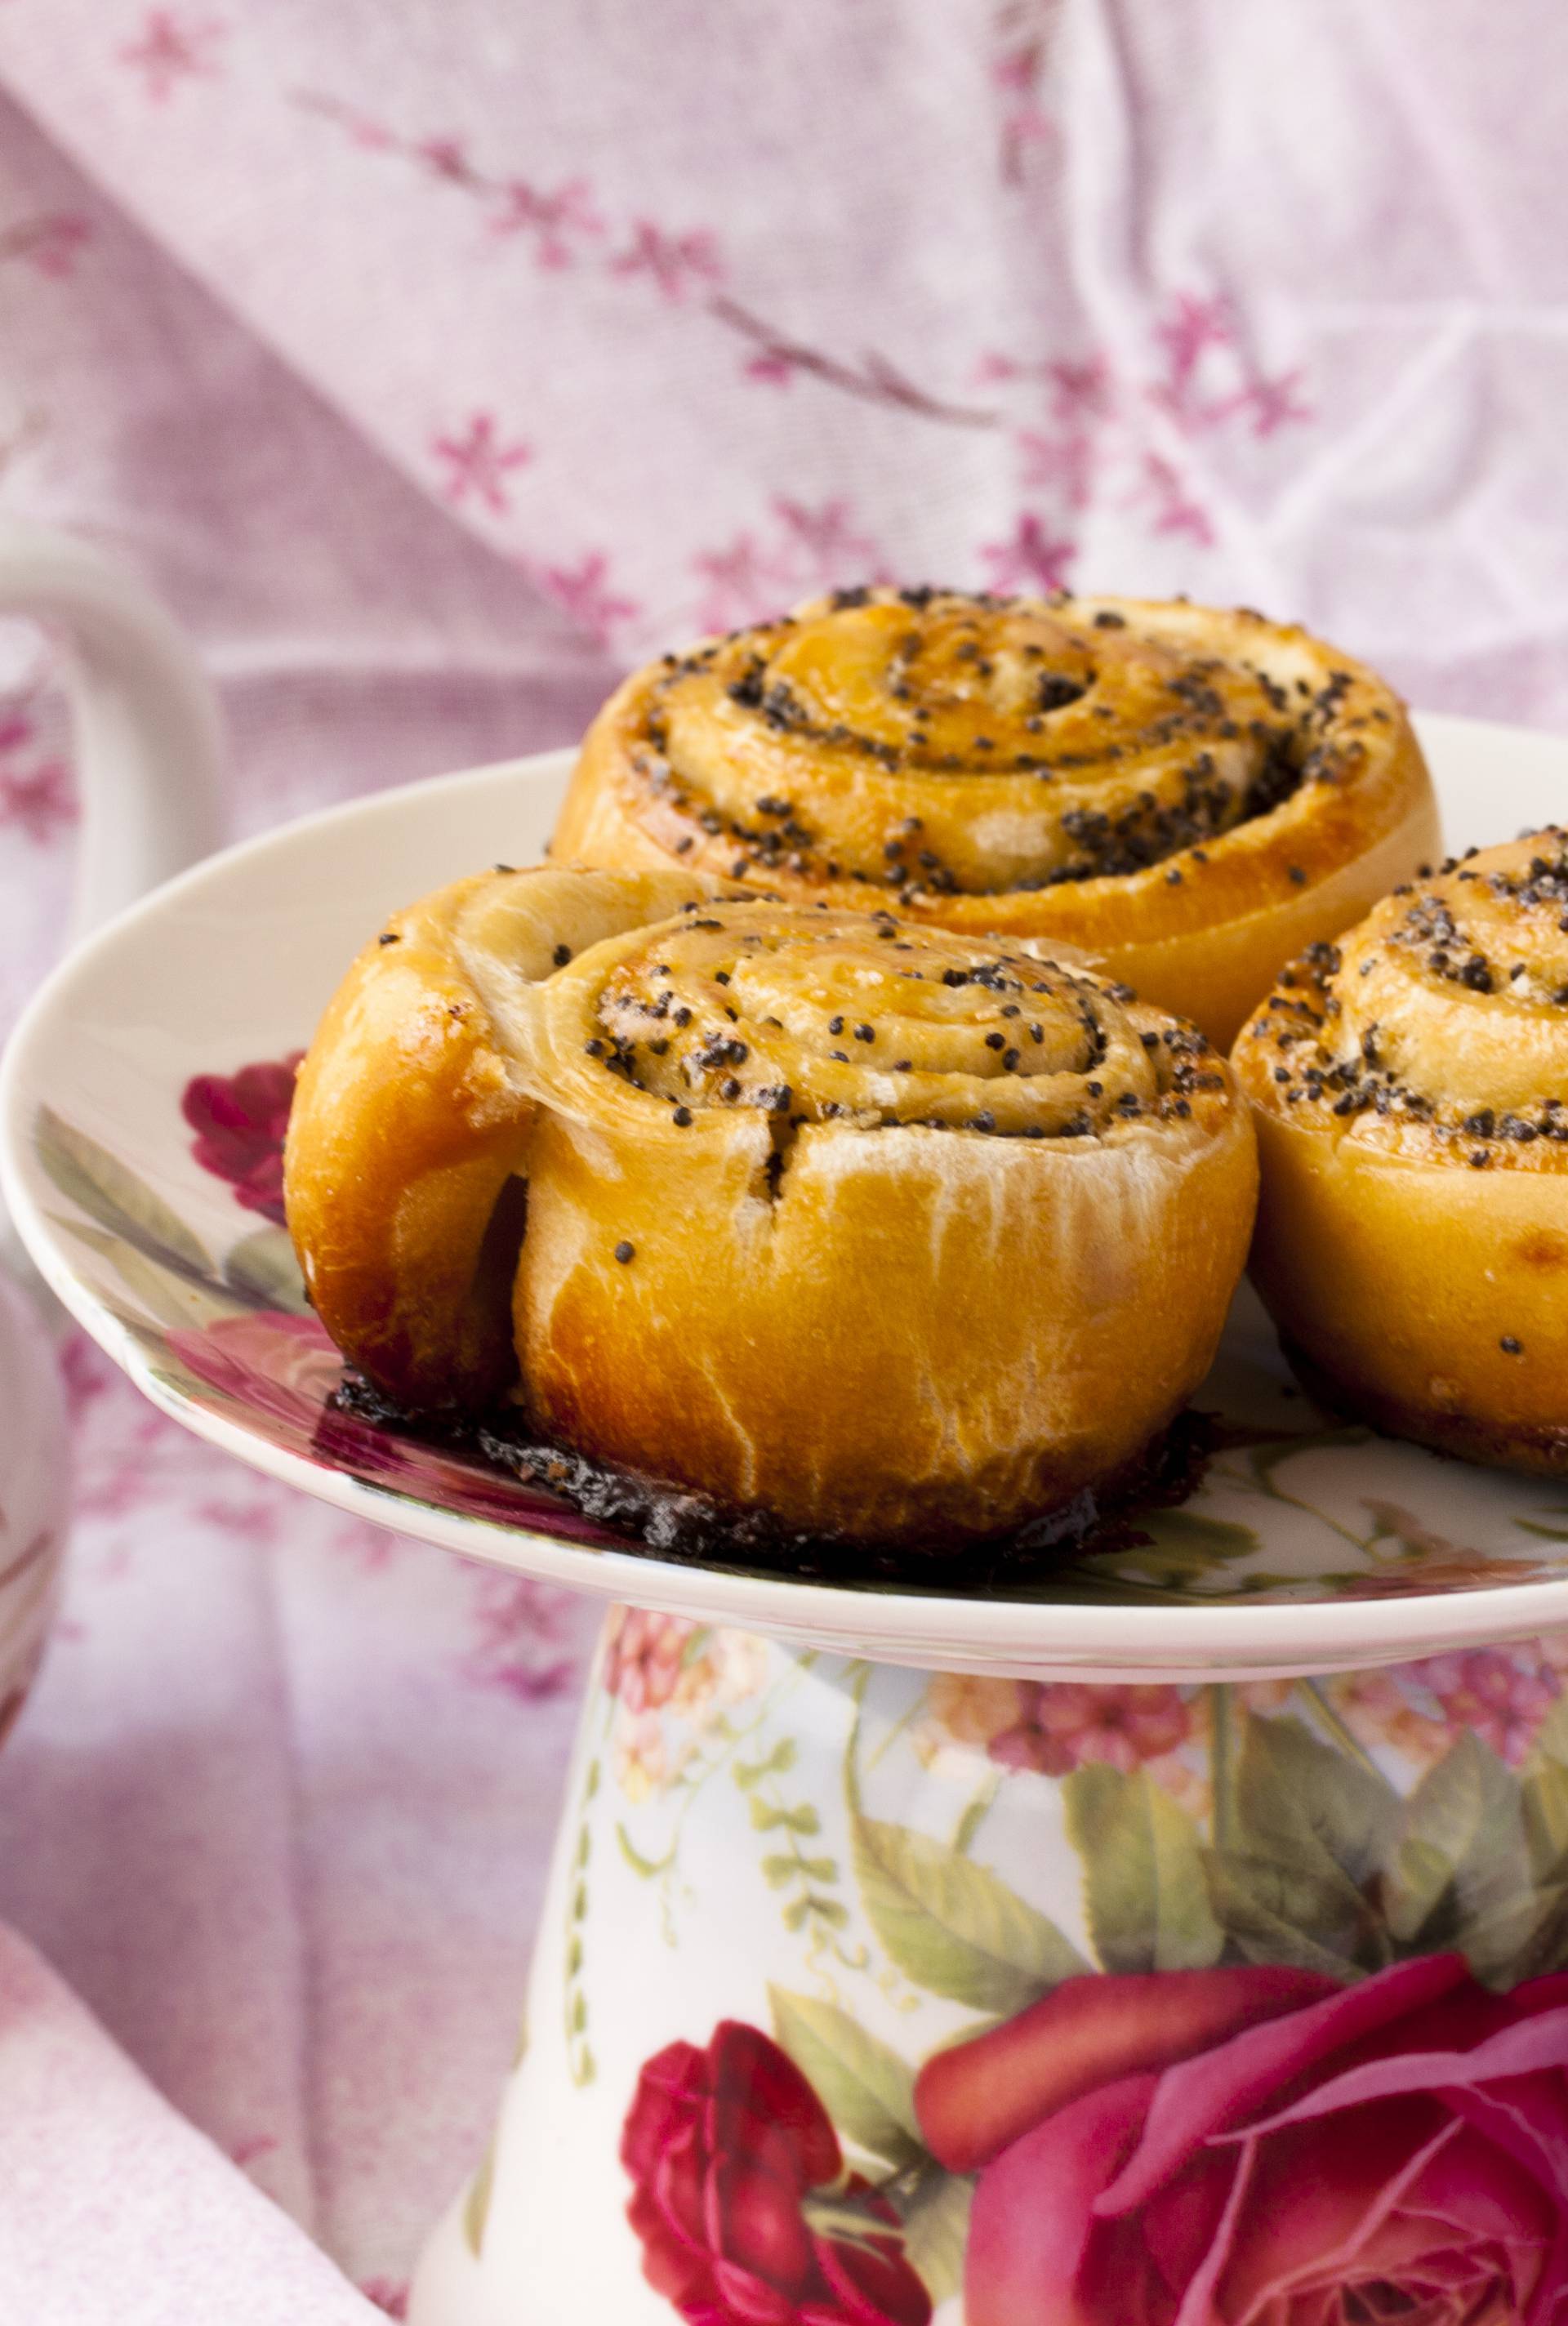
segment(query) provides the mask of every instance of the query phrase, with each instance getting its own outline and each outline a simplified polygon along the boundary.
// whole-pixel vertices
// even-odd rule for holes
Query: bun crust
[[[1335,935],[1440,846],[1428,770],[1400,702],[1374,674],[1307,635],[1252,614],[1130,599],[995,600],[926,591],[852,590],[637,671],[610,699],[587,735],[555,836],[562,857],[629,869],[680,864],[805,900],[864,910],[880,890],[906,917],[964,933],[1076,944],[1159,1006],[1190,1016],[1224,1047],[1284,961],[1313,941]]]
[[[1262,1195],[1252,1268],[1261,1293],[1308,1377],[1384,1429],[1468,1458],[1558,1475],[1568,1472],[1568,841],[1555,830],[1489,850],[1396,892],[1341,942],[1292,965],[1235,1047],[1237,1076],[1253,1105],[1260,1144]]]
[[[362,954],[311,1049],[287,1152],[289,1214],[317,1308],[349,1359],[404,1402],[478,1407],[508,1383],[532,1428],[580,1452],[801,1530],[916,1547],[1002,1533],[1121,1469],[1164,1427],[1207,1369],[1246,1250],[1257,1186],[1252,1130],[1225,1065],[1199,1036],[1091,973],[894,919],[724,898],[652,897],[647,879],[550,870],[462,882],[392,923],[400,943]],[[526,1229],[505,1261],[512,1298],[510,1347],[498,1332],[490,1211],[510,1178],[527,1178]],[[425,1118],[446,1123],[443,1143],[407,1138]]]

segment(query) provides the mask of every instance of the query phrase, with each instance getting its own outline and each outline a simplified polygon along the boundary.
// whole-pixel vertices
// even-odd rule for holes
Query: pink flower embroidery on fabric
[[[77,821],[78,808],[70,770],[63,761],[48,760],[26,771],[0,770],[0,826],[17,828],[31,843],[43,847]]]
[[[707,585],[699,619],[705,630],[720,631],[751,621],[763,619],[781,609],[782,595],[775,572],[750,531],[742,531],[723,549],[698,553],[692,560],[694,569]]]
[[[1055,125],[1038,100],[1045,65],[1048,23],[1055,0],[1005,0],[995,17],[995,33],[1001,43],[989,70],[993,85],[1006,100],[1000,124],[999,170],[1005,183],[1017,183],[1021,178],[1027,148],[1048,141],[1055,135]]]
[[[976,385],[1036,383],[1046,388],[1050,418],[1064,425],[1109,418],[1117,406],[1116,386],[1109,361],[1100,353],[1078,362],[1057,360],[1027,364],[994,349],[981,355],[974,372]]]
[[[545,566],[537,576],[539,584],[556,604],[601,646],[608,646],[617,625],[635,619],[643,610],[638,600],[617,594],[609,585],[608,563],[603,552],[587,554],[576,567]]]
[[[92,223],[82,214],[62,212],[41,215],[0,232],[0,265],[14,259],[30,265],[39,274],[62,280],[73,273],[78,256],[92,237]]]
[[[747,358],[743,367],[743,377],[764,384],[788,386],[802,368],[799,358],[782,348],[774,348]]]
[[[1222,296],[1205,297],[1184,293],[1177,294],[1162,318],[1154,325],[1154,337],[1165,351],[1167,368],[1164,385],[1174,404],[1183,405],[1207,351],[1231,344],[1234,338],[1234,324],[1229,302]]]
[[[195,1515],[233,1540],[257,1549],[270,1549],[277,1540],[281,1512],[277,1505],[264,1500],[245,1501],[218,1497],[197,1504]]]
[[[215,48],[227,34],[227,27],[219,18],[188,18],[172,9],[155,7],[146,11],[139,38],[117,51],[119,60],[143,74],[146,96],[156,104],[165,100],[182,79],[216,76]]]
[[[572,1681],[576,1669],[567,1633],[571,1603],[570,1594],[529,1577],[482,1570],[478,1578],[474,1611],[478,1642],[465,1661],[465,1670],[477,1684],[502,1689],[522,1702],[533,1702],[559,1693]]]
[[[1149,399],[1186,428],[1211,430],[1238,420],[1248,421],[1255,438],[1268,438],[1287,425],[1306,423],[1315,415],[1301,392],[1303,374],[1299,367],[1271,377],[1258,371],[1245,358],[1234,310],[1226,297],[1179,293],[1154,327],[1154,337],[1164,351],[1164,368],[1148,388]],[[1228,354],[1230,385],[1214,384],[1211,358]]]
[[[1018,517],[1012,536],[1006,542],[984,545],[980,553],[990,572],[990,586],[1002,591],[1035,591],[1050,593],[1067,589],[1072,562],[1078,553],[1076,542],[1053,536],[1037,514],[1025,512]]]
[[[1080,418],[1109,418],[1115,406],[1115,387],[1109,363],[1103,355],[1096,355],[1080,363],[1053,361],[1044,367],[1044,376],[1050,390],[1052,414],[1055,419],[1065,422]]]
[[[650,274],[664,299],[678,303],[694,290],[723,281],[725,271],[716,238],[707,228],[676,235],[643,218],[633,221],[631,244],[610,261],[617,274]]]
[[[594,208],[589,181],[580,178],[566,181],[552,191],[545,191],[520,179],[507,180],[500,190],[500,205],[490,219],[491,231],[502,237],[524,232],[533,237],[535,259],[542,267],[558,269],[576,263],[575,237],[589,240],[603,236],[605,224]]]
[[[1299,367],[1273,377],[1256,376],[1235,400],[1235,408],[1250,417],[1254,436],[1267,438],[1287,424],[1309,422],[1315,416],[1313,407],[1302,399],[1298,391],[1303,374]]]
[[[473,414],[464,433],[436,437],[431,450],[449,469],[443,494],[451,504],[463,505],[471,490],[492,514],[506,514],[511,504],[505,479],[511,471],[527,464],[533,458],[531,447],[520,441],[504,442],[493,414],[480,411]]]
[[[436,136],[418,142],[414,149],[415,154],[436,176],[460,184],[469,183],[472,173],[462,142],[451,136]]]
[[[823,581],[831,580],[849,566],[865,572],[877,563],[879,554],[874,541],[856,529],[849,502],[840,497],[830,499],[815,509],[784,497],[775,497],[773,507],[785,534],[801,545]]]
[[[379,1574],[393,1563],[402,1546],[403,1539],[386,1529],[360,1519],[350,1519],[333,1532],[331,1549],[365,1575]]]
[[[1053,488],[1069,508],[1081,509],[1089,505],[1096,461],[1096,442],[1085,430],[1074,429],[1053,438],[1031,431],[1021,431],[1017,440],[1021,459],[1021,479],[1025,487]]]
[[[1144,455],[1142,466],[1144,484],[1136,497],[1151,502],[1153,528],[1158,534],[1185,534],[1201,546],[1211,546],[1215,539],[1214,528],[1205,510],[1185,492],[1180,473],[1172,462],[1153,452]]]
[[[858,528],[849,501],[838,497],[814,507],[777,496],[771,506],[772,531],[763,539],[747,527],[723,548],[697,554],[691,563],[705,585],[699,619],[707,629],[719,631],[774,618],[793,600],[817,589],[886,578],[886,562],[877,542]]]
[[[60,1364],[68,1415],[73,1428],[94,1401],[102,1397],[116,1381],[114,1366],[83,1331],[73,1332],[60,1349]]]

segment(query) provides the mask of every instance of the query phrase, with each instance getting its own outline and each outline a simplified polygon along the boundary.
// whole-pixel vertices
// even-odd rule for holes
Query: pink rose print
[[[928,2326],[932,2306],[923,2284],[901,2254],[894,2210],[857,2173],[845,2180],[839,2138],[813,2089],[784,2052],[756,2028],[728,2020],[719,2024],[704,2051],[684,2041],[672,2043],[645,2063],[623,2129],[621,2160],[636,2185],[627,2215],[643,2247],[645,2275],[691,2326]],[[812,2228],[811,2200],[815,2191],[831,2191],[836,2212],[858,2214],[854,2235]]]
[[[287,1450],[344,1472],[362,1483],[412,1496],[465,1516],[517,1525],[548,1516],[552,1532],[563,1540],[618,1542],[622,1540],[588,1521],[553,1497],[438,1447],[379,1426],[328,1403],[342,1375],[341,1359],[316,1318],[265,1310],[217,1320],[202,1330],[176,1330],[168,1335],[168,1349],[196,1379],[216,1393],[216,1410],[238,1406],[248,1427]]]
[[[1192,1735],[1192,1709],[1185,1696],[1174,1686],[1028,1682],[964,1675],[936,1675],[931,1683],[929,1702],[935,1720],[957,1741],[981,1745],[997,1763],[1058,1776],[1093,1762],[1127,1772],[1177,1751]]]
[[[475,413],[462,433],[433,438],[431,450],[448,470],[443,495],[452,505],[463,505],[471,490],[491,514],[504,515],[511,505],[505,480],[509,472],[528,463],[533,457],[531,448],[520,441],[506,442],[501,436],[493,414]]]
[[[163,102],[182,79],[212,77],[216,74],[215,49],[227,35],[227,28],[220,19],[189,17],[173,9],[155,7],[146,11],[140,37],[117,51],[119,60],[142,73],[146,94],[155,104]]]
[[[303,1053],[296,1053],[283,1061],[248,1065],[228,1077],[205,1074],[190,1080],[181,1106],[186,1121],[197,1134],[190,1151],[201,1168],[232,1185],[237,1203],[280,1225],[285,1223],[283,1193],[283,1149],[298,1066]]]
[[[687,1651],[700,1627],[687,1619],[621,1606],[613,1609],[607,1626],[605,1660],[602,1670],[604,1689],[634,1714],[657,1709],[671,1700],[679,1683]]]
[[[979,2173],[965,2264],[965,2326],[1322,2326],[1422,2321],[1422,2326],[1548,2326],[1568,2304],[1568,1976],[1536,1978],[1500,1996],[1480,1986],[1456,1955],[1406,1962],[1348,1987],[1313,1972],[1257,1966],[1073,1979],[1001,2027],[929,2060],[916,2081],[916,2112],[928,2145],[951,2170]]]
[[[1397,1669],[1344,1675],[1334,1684],[1337,1698],[1381,1737],[1421,1763],[1437,1759],[1461,1735],[1471,1732],[1511,1767],[1524,1765],[1542,1725],[1563,1694],[1568,1642],[1558,1636],[1510,1648],[1486,1648],[1432,1657]]]

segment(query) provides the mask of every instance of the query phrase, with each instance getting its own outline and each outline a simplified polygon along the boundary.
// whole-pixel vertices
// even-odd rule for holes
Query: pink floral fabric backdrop
[[[230,715],[235,831],[414,775],[570,740],[629,660],[833,583],[883,574],[1012,589],[1077,584],[1239,600],[1307,620],[1384,667],[1420,704],[1568,725],[1567,250],[1549,92],[1568,70],[1568,17],[1541,0],[1498,14],[1474,0],[1281,0],[1264,9],[1211,0],[756,0],[747,8],[607,0],[0,0],[0,503],[79,528],[135,563],[197,634]],[[44,1681],[0,1768],[0,1912],[32,1937],[164,2090],[385,2303],[395,2306],[418,2235],[477,2149],[504,2061],[590,1619],[567,1601],[344,1526],[187,1441],[77,1347],[79,1512],[70,1605]],[[0,1008],[8,1019],[49,960],[69,878],[75,804],[47,667],[31,639],[0,634]]]

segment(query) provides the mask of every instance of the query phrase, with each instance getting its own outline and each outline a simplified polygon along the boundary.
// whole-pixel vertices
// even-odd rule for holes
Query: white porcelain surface
[[[526,2017],[487,2154],[427,2247],[410,2299],[417,2326],[1106,2326],[1177,2318],[1197,2325],[1541,2320],[1568,2266],[1536,2245],[1542,2214],[1568,2208],[1568,2152],[1562,2144],[1568,1845],[1568,1637],[1293,1684],[1126,1688],[979,1680],[802,1657],[747,1635],[617,1610],[589,1690],[530,1975]],[[1255,2306],[1239,2290],[1295,2274],[1306,2291]],[[1400,2208],[1426,2156],[1443,2154],[1441,2188]],[[1514,2029],[1506,2060],[1479,2037],[1499,2023]]]
[[[0,614],[34,620],[58,644],[71,712],[74,761],[83,812],[70,935],[82,936],[214,846],[218,835],[220,726],[215,698],[187,642],[161,606],[115,561],[82,541],[9,515],[0,515]],[[69,1445],[51,1334],[58,1317],[4,1218],[0,1218],[0,1739],[11,1726],[39,1661],[58,1594],[68,1507]],[[40,1296],[36,1300],[14,1289],[7,1266]]]
[[[523,864],[540,852],[570,760],[559,754],[454,777],[335,811],[210,861],[135,907],[60,970],[17,1033],[3,1092],[5,1192],[41,1267],[61,1298],[159,1404],[235,1454],[338,1504],[464,1553],[613,1597],[882,1661],[972,1671],[1139,1675],[1311,1671],[1387,1661],[1478,1640],[1527,1637],[1568,1622],[1568,1490],[1444,1462],[1408,1447],[1323,1432],[1290,1387],[1254,1303],[1240,1300],[1217,1377],[1200,1396],[1301,1445],[1285,1457],[1229,1454],[1187,1507],[1150,1520],[1144,1546],[1067,1569],[1025,1600],[851,1588],[663,1561],[530,1508],[472,1510],[484,1487],[449,1493],[437,1464],[390,1443],[371,1465],[299,1429],[326,1360],[289,1289],[281,1231],[244,1239],[255,1222],[193,1158],[179,1099],[188,1080],[297,1052],[352,954],[385,911],[439,882],[496,859]],[[1422,722],[1455,847],[1546,821],[1568,802],[1568,744],[1492,727],[1438,718]],[[169,1272],[144,1233],[105,1240],[120,1198],[89,1187],[88,1216],[69,1192],[81,1174],[55,1151],[52,1178],[35,1141],[41,1107],[52,1110],[98,1174],[121,1172],[197,1259]],[[220,1388],[168,1359],[172,1334],[191,1347],[204,1333],[244,1356]],[[278,1307],[257,1318],[256,1271],[273,1271]]]

